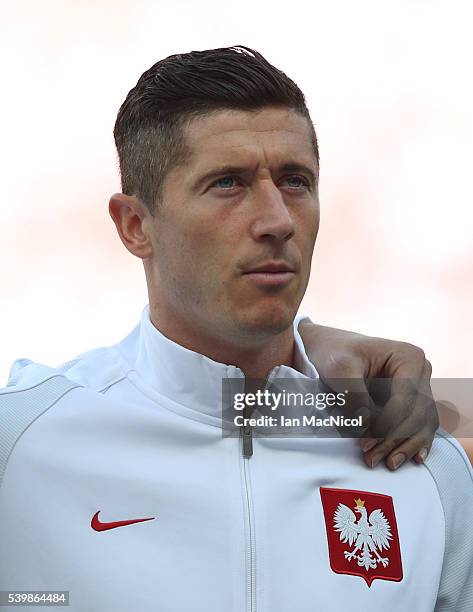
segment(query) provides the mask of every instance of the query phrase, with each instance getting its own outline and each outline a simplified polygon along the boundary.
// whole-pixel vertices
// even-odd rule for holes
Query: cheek
[[[224,259],[221,247],[217,242],[216,238],[218,234],[217,228],[212,228],[210,222],[207,226],[196,227],[191,231],[182,230],[176,237],[176,242],[168,246],[169,256],[169,265],[168,272],[173,274],[175,283],[181,284],[184,291],[195,294],[215,291],[216,287],[219,283],[221,275],[220,271],[224,263]]]
[[[301,234],[303,237],[303,244],[304,254],[311,258],[318,232],[320,219],[319,216],[319,211],[318,207],[312,207],[303,213],[299,220],[299,226]]]
[[[313,228],[314,236],[314,240],[317,235],[318,230],[320,221],[320,207],[319,203],[318,198],[314,204],[311,208],[309,212],[311,227]]]

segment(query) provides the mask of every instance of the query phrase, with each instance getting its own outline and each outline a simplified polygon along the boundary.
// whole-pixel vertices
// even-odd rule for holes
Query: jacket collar
[[[211,416],[222,416],[222,380],[226,378],[241,379],[241,389],[244,383],[244,374],[240,368],[215,361],[203,355],[188,349],[174,342],[162,334],[150,320],[149,304],[143,311],[140,323],[130,335],[117,346],[140,379],[155,392],[177,403]],[[297,328],[300,317],[294,321],[294,331],[295,345],[294,356],[295,368],[282,365],[274,367],[269,378],[318,378],[318,373],[307,357],[302,340]]]

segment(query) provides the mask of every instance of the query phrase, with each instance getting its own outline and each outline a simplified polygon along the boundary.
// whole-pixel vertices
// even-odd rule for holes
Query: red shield
[[[320,487],[320,491],[324,514],[331,567],[334,572],[362,577],[370,587],[375,578],[394,581],[401,581],[403,576],[399,539],[392,497],[377,493],[355,490],[327,488]]]

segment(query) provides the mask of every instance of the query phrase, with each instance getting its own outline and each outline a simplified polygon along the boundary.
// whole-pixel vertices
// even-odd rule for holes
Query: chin
[[[247,316],[240,319],[243,328],[255,334],[261,333],[265,335],[269,333],[275,335],[286,331],[293,323],[297,310],[277,305],[272,305],[247,313]]]

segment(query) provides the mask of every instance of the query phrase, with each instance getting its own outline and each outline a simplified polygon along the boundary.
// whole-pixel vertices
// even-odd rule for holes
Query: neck
[[[235,338],[218,335],[218,330],[214,333],[199,329],[195,323],[189,325],[184,321],[166,318],[158,314],[158,309],[150,304],[150,317],[153,324],[161,333],[174,342],[188,349],[206,356],[215,361],[236,366],[241,369],[247,379],[266,379],[270,371],[275,367],[279,365],[293,366],[294,338],[292,325],[282,332],[276,334],[272,333],[260,334],[251,333],[247,343],[242,342],[242,334],[235,334]]]

